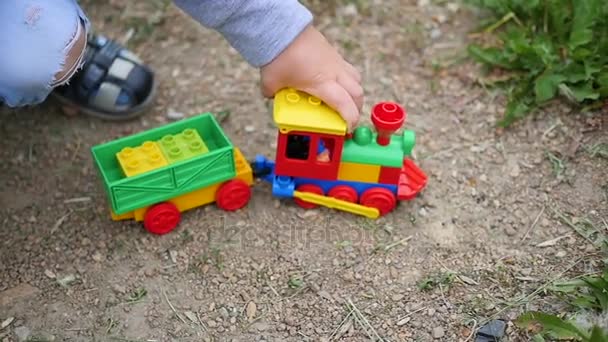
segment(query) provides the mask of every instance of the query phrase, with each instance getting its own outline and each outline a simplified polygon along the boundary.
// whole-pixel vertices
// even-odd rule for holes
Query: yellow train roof
[[[303,131],[307,132],[340,135],[345,135],[347,131],[347,125],[345,121],[338,112],[333,109],[317,98],[306,93],[289,88],[280,91],[275,95],[274,102],[274,120],[279,129],[283,133],[287,133],[291,131]]]

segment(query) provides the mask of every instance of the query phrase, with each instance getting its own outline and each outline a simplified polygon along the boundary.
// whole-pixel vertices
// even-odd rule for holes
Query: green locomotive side
[[[234,146],[212,114],[205,113],[200,115],[92,147],[91,152],[105,189],[113,212],[118,215],[171,199],[198,189],[234,178],[236,174],[234,151]],[[169,136],[178,136],[185,132],[192,133],[192,129],[204,142],[204,151],[199,154],[189,155],[182,158],[173,158],[167,153],[168,163],[144,172],[127,176],[117,156],[122,151],[153,142],[162,143]]]

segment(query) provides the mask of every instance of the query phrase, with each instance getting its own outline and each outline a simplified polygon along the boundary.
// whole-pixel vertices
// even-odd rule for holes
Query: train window
[[[308,160],[310,152],[311,137],[306,135],[291,134],[287,136],[286,157],[290,159],[304,160]],[[325,138],[316,138],[318,139],[316,155],[316,160],[319,162],[330,162],[334,146],[334,140]]]
[[[291,134],[287,136],[287,140],[286,157],[291,159],[306,160],[308,159],[310,147],[310,137],[303,135]]]

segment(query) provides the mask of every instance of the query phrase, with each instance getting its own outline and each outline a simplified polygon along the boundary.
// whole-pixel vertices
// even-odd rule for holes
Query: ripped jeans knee
[[[88,19],[78,4],[76,0],[12,0],[8,1],[0,1],[0,66],[0,99],[10,107],[16,107],[39,104],[45,100],[54,88],[68,80],[80,66],[84,49],[84,45],[76,58],[70,58],[68,51],[73,48],[79,35],[84,35],[85,39],[90,26]]]

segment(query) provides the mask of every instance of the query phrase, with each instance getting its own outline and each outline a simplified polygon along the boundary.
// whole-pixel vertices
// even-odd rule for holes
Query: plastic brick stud
[[[159,144],[165,156],[170,163],[175,163],[199,155],[204,154],[209,152],[208,148],[196,130],[189,128],[178,134],[174,135],[166,135],[159,140]]]
[[[406,114],[405,110],[397,104],[392,102],[382,102],[375,105],[372,110],[372,115],[371,119],[377,131],[377,143],[380,145],[385,146],[390,143],[391,134],[398,130],[403,124],[405,120]]]
[[[116,156],[122,169],[124,174],[129,177],[150,171],[167,165],[168,163],[156,142],[148,141],[137,147],[124,147]]]

